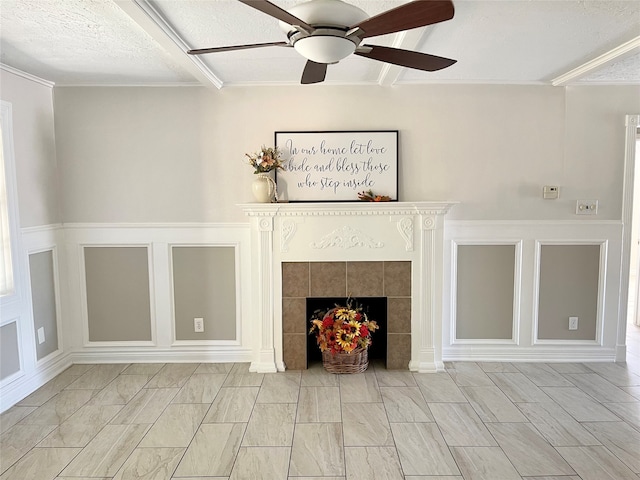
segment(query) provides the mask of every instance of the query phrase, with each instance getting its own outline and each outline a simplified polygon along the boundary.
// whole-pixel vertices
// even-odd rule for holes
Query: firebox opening
[[[375,320],[380,328],[372,335],[372,343],[369,349],[369,361],[382,361],[386,368],[387,348],[387,297],[358,297],[355,301],[363,310],[367,315],[370,320]],[[328,310],[332,308],[336,305],[346,305],[347,297],[306,297],[306,318],[310,319],[314,312],[319,309]],[[307,368],[312,364],[318,362],[322,362],[322,355],[314,335],[307,335]]]

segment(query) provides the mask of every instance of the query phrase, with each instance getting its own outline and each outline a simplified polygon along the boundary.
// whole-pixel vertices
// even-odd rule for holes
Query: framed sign
[[[331,131],[309,132],[275,132],[275,144],[281,152],[284,170],[276,170],[276,180],[279,199],[283,201],[298,202],[358,201],[358,193],[371,190],[374,195],[384,195],[390,197],[392,201],[398,201],[398,130],[394,131]]]

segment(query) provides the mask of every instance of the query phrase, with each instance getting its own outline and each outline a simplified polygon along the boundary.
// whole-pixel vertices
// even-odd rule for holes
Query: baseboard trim
[[[516,350],[510,349],[472,350],[464,349],[443,349],[443,360],[446,362],[461,361],[482,362],[511,362],[574,363],[597,362],[615,362],[617,353],[615,348],[599,348],[596,350],[590,350],[582,348],[578,348],[572,349],[565,346],[562,350],[549,348],[521,349]]]
[[[120,363],[240,363],[251,362],[251,350],[243,348],[203,348],[183,350],[173,349],[169,350],[159,349],[144,351],[123,351],[119,349],[106,349],[102,348],[98,351],[78,351],[71,354],[73,364],[88,364],[93,363],[97,364]]]
[[[61,354],[56,356],[50,361],[39,366],[34,370],[29,373],[22,376],[17,380],[6,385],[0,390],[0,413],[8,409],[54,378],[72,365],[72,361],[70,355]]]

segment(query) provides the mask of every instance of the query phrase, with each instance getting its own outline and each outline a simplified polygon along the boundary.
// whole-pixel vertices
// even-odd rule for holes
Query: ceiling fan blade
[[[435,71],[446,68],[456,63],[456,60],[446,58],[418,52],[389,47],[369,45],[364,45],[365,48],[371,48],[371,52],[357,51],[354,54],[364,57],[401,66],[426,71]]]
[[[308,60],[305,66],[301,80],[301,84],[309,84],[320,83],[325,80],[327,68],[327,64],[314,62],[315,61]]]
[[[370,37],[402,31],[433,24],[454,18],[454,8],[453,3],[449,0],[417,0],[387,11],[363,21],[358,24],[351,27],[353,29],[358,28],[364,32],[364,36],[358,35],[362,38]]]
[[[315,27],[313,27],[297,17],[267,0],[239,0],[240,2],[245,4],[290,25],[301,27],[309,32],[313,31]]]
[[[191,49],[186,52],[191,55],[196,55],[229,51],[257,48],[271,46],[290,46],[289,42],[271,42],[267,43],[249,44],[242,45],[219,47],[208,48],[198,49]]]

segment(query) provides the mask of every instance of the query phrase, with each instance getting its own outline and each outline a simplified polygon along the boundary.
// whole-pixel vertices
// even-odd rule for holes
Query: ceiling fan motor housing
[[[280,27],[287,33],[289,40],[296,50],[307,59],[319,63],[331,64],[343,59],[352,54],[362,40],[353,35],[346,37],[351,25],[355,25],[369,18],[368,14],[359,8],[339,0],[312,0],[295,6],[287,11],[315,28],[312,32],[307,32],[295,26],[280,22]]]

